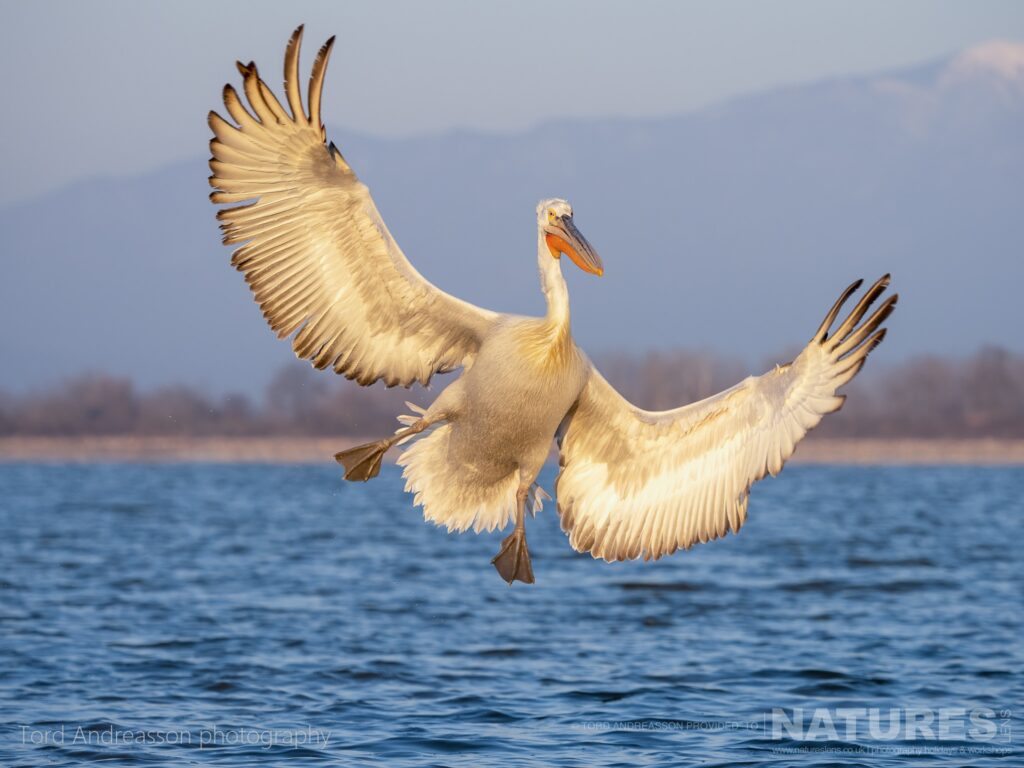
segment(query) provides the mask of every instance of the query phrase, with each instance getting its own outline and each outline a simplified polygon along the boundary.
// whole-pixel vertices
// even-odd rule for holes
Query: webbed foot
[[[352,481],[367,481],[377,476],[379,473],[383,457],[386,452],[391,446],[391,442],[387,440],[373,442],[345,450],[335,454],[336,461],[345,467],[344,479]]]
[[[491,561],[503,579],[511,585],[516,580],[531,584],[535,582],[524,529],[517,527],[511,535],[504,539],[498,554]]]

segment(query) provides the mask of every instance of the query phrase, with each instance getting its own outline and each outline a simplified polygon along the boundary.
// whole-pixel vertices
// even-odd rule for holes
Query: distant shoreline
[[[335,452],[367,440],[347,437],[266,437],[87,436],[83,437],[0,437],[0,462],[87,463],[93,462],[214,463],[263,463],[332,464]],[[798,447],[791,463],[865,465],[949,465],[1024,466],[1024,440],[974,439],[816,439],[811,437]]]

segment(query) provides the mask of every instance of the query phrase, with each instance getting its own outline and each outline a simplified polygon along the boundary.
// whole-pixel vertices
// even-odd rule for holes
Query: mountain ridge
[[[543,196],[566,196],[576,207],[578,225],[604,256],[608,275],[600,281],[567,269],[574,310],[574,333],[588,350],[682,347],[727,350],[756,367],[768,354],[803,344],[838,291],[851,280],[891,271],[904,298],[880,357],[925,353],[965,354],[990,341],[1021,351],[1024,341],[1003,336],[1022,272],[1020,255],[1024,232],[1019,209],[1024,162],[1024,91],[1016,78],[982,69],[974,80],[942,80],[965,52],[944,60],[863,77],[835,78],[746,96],[672,117],[555,120],[512,135],[461,131],[395,140],[330,130],[331,137],[371,189],[392,232],[422,274],[448,292],[500,311],[542,312],[536,279],[533,207]],[[18,264],[0,288],[0,358],[7,362],[3,386],[23,390],[89,369],[132,374],[142,385],[181,381],[215,390],[259,391],[291,351],[268,332],[240,277],[231,270],[208,203],[205,160],[198,157],[154,172],[83,181],[44,196],[0,208],[3,251]]]

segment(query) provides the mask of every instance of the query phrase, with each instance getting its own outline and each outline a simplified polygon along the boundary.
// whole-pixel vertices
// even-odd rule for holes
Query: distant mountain
[[[903,72],[822,82],[751,96],[695,113],[665,119],[564,121],[510,136],[458,132],[401,141],[330,132],[372,191],[394,235],[420,270],[440,287],[477,303],[505,311],[540,312],[535,264],[534,206],[541,197],[565,196],[575,205],[577,222],[604,257],[607,275],[600,280],[568,268],[576,337],[590,350],[684,347],[712,349],[759,365],[769,355],[804,343],[839,290],[853,278],[892,271],[903,299],[879,356],[894,359],[924,352],[967,353],[986,341],[1023,351],[1019,291],[1024,282],[1024,43],[996,42],[972,48],[951,59]],[[87,369],[129,374],[144,385],[176,380],[222,390],[258,391],[291,351],[268,332],[219,239],[208,195],[203,147],[194,161],[138,177],[95,180],[0,210],[4,278],[0,282],[0,388],[26,389]],[[60,162],[60,148],[46,162]]]

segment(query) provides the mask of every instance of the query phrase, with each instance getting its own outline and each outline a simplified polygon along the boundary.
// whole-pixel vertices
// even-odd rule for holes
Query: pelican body
[[[422,278],[395,243],[367,190],[326,135],[320,116],[321,93],[333,38],[318,51],[304,104],[299,89],[300,26],[287,45],[284,68],[286,109],[251,64],[240,64],[245,101],[231,85],[224,86],[224,105],[233,123],[211,111],[211,186],[226,244],[238,244],[231,263],[242,272],[270,326],[281,338],[290,337],[297,356],[368,386],[381,379],[389,386],[427,384],[435,373],[463,369],[427,409],[398,417],[403,426],[392,436],[336,454],[348,481],[365,481],[377,476],[385,453],[394,445],[405,445],[397,463],[425,518],[452,531],[491,531],[515,525],[492,562],[505,581],[535,581],[524,530],[527,512],[538,513],[549,496],[535,481],[556,439],[562,467],[556,484],[558,515],[572,547],[604,560],[653,559],[739,530],[745,520],[750,486],[766,474],[777,474],[805,434],[845,400],[836,391],[855,376],[886,331],[880,326],[897,304],[893,294],[865,319],[868,310],[889,284],[888,274],[869,288],[849,315],[832,330],[843,305],[862,283],[856,280],[837,300],[805,348],[793,361],[702,401],[664,412],[647,412],[626,402],[604,379],[572,339],[568,290],[561,269],[564,255],[586,272],[603,275],[603,261],[575,225],[572,207],[563,199],[546,199],[537,206],[537,264],[548,311],[539,318],[494,313],[450,296]]]

